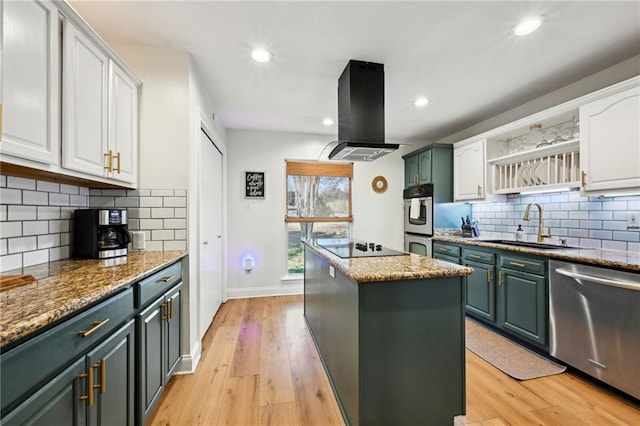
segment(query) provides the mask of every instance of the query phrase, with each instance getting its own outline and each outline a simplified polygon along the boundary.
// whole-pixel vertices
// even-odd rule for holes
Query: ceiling
[[[329,116],[337,122],[337,80],[349,59],[382,63],[385,67],[385,123],[387,140],[434,141],[629,58],[640,53],[640,7],[637,1],[492,2],[428,1],[349,1],[246,2],[242,1],[161,1],[71,0],[72,7],[108,42],[128,43],[186,50],[191,54],[193,63],[224,127],[228,128],[272,130],[337,135],[337,125],[323,126],[322,120]],[[541,15],[545,18],[539,30],[527,36],[517,38],[509,33],[518,20],[531,15]],[[266,47],[274,55],[270,63],[256,63],[250,57],[250,50],[256,46]],[[413,102],[417,96],[427,96],[431,102],[423,108],[414,107]]]

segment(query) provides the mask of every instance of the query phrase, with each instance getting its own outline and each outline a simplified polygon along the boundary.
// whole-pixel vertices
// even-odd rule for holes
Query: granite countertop
[[[471,275],[474,269],[415,254],[410,254],[395,256],[363,257],[353,258],[341,258],[320,247],[309,241],[305,241],[304,244],[324,258],[333,266],[357,283],[422,279]]]
[[[541,256],[554,259],[584,263],[599,266],[610,267],[628,270],[634,272],[640,272],[640,253],[629,252],[599,249],[575,248],[541,249],[515,246],[483,241],[483,238],[465,238],[460,236],[444,235],[433,236],[433,241],[449,242],[499,249],[523,253]]]
[[[148,251],[131,253],[124,257],[108,259],[67,259],[6,272],[2,275],[33,275],[37,280],[19,287],[0,292],[0,347],[7,345],[98,301],[155,272],[165,266],[187,255],[186,250],[158,252]]]

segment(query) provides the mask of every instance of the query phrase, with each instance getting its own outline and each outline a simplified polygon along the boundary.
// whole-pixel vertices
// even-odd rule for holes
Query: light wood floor
[[[302,315],[303,308],[301,295],[231,300],[221,307],[203,341],[203,353],[195,375],[175,376],[169,384],[157,408],[148,421],[147,425],[235,425],[239,426],[344,425],[339,410]],[[640,425],[640,408],[595,386],[579,376],[568,373],[520,382],[499,371],[471,352],[467,351],[467,414],[456,418],[451,424],[492,426],[504,425]]]

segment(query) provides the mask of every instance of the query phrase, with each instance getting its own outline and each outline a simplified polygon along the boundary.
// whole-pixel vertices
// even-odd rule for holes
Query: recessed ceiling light
[[[322,124],[326,126],[330,126],[334,124],[334,120],[330,118],[325,118],[322,123]]]
[[[270,52],[267,50],[263,48],[254,48],[251,53],[251,57],[256,61],[262,63],[270,61],[272,56]]]
[[[425,97],[419,97],[414,101],[414,105],[417,107],[419,107],[426,106],[429,102],[429,100]]]
[[[532,17],[524,20],[519,23],[515,26],[512,33],[518,36],[523,36],[531,33],[539,28],[543,20],[539,17]]]

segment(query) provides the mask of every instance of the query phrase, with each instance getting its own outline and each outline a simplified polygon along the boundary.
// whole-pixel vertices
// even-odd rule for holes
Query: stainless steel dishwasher
[[[549,264],[550,274],[549,302],[550,324],[550,354],[560,360],[636,398],[640,398],[640,274],[551,260]]]

